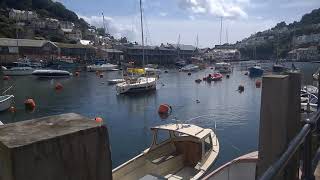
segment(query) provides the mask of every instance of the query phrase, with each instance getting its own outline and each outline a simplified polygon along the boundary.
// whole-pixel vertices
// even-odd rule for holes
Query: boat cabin
[[[169,179],[175,180],[178,179],[199,179],[214,162],[219,152],[219,143],[214,132],[210,129],[206,129],[190,124],[167,124],[165,125],[157,126],[150,129],[153,133],[153,140],[150,147],[141,154],[117,168],[113,170],[113,180],[122,179]]]

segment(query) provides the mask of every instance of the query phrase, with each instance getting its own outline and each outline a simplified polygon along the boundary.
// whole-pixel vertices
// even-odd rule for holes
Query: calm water
[[[220,153],[215,167],[240,155],[256,150],[258,142],[259,121],[261,90],[255,87],[255,79],[251,79],[243,73],[238,65],[229,79],[223,78],[222,82],[197,84],[193,81],[213,71],[209,69],[194,73],[190,77],[185,73],[172,70],[167,74],[162,74],[160,80],[163,86],[159,82],[157,92],[132,96],[116,95],[115,87],[107,84],[107,79],[121,77],[121,72],[111,72],[105,73],[105,77],[101,79],[96,77],[95,73],[88,73],[82,72],[80,76],[62,80],[40,80],[33,77],[16,77],[8,81],[0,81],[0,89],[14,84],[15,105],[18,111],[14,115],[8,112],[0,113],[0,120],[6,123],[10,123],[45,116],[73,112],[92,118],[99,116],[105,120],[109,130],[112,151],[113,167],[117,166],[138,154],[150,145],[151,139],[149,128],[156,125],[171,122],[173,118],[192,123],[207,128],[213,128],[217,125],[216,132],[220,142]],[[295,65],[304,71],[304,83],[312,85],[311,74],[316,71],[320,64],[301,63]],[[157,113],[158,106],[162,103],[169,103],[173,108],[173,114],[166,120],[162,120]],[[23,101],[28,97],[34,97],[37,107],[34,113],[25,113]],[[60,92],[55,92],[54,87],[57,82],[63,83],[64,89]],[[241,94],[236,91],[239,84],[245,85],[245,91]],[[266,69],[270,68],[270,64],[262,64]],[[200,99],[200,103],[195,102]]]

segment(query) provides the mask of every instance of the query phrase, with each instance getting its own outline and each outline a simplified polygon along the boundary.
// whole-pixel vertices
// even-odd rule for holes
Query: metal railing
[[[286,166],[291,159],[297,152],[301,146],[303,147],[302,160],[302,174],[301,179],[308,180],[314,180],[314,176],[313,174],[317,166],[320,159],[320,147],[317,151],[316,154],[312,160],[312,135],[313,131],[319,132],[320,128],[320,105],[319,101],[320,93],[320,86],[318,86],[318,110],[314,113],[312,117],[305,120],[305,124],[298,134],[292,139],[288,146],[286,150],[277,161],[272,164],[263,174],[258,180],[271,180],[277,176]],[[318,85],[320,85],[320,79],[319,77]]]

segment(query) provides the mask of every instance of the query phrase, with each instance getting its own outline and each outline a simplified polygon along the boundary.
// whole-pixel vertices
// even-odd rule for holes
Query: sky
[[[146,36],[145,40],[148,45],[159,45],[162,43],[178,43],[179,35],[181,44],[187,44],[196,45],[198,35],[198,44],[201,48],[213,46],[220,43],[220,27],[221,17],[223,17],[222,38],[222,43],[234,43],[248,37],[252,34],[261,31],[266,30],[274,26],[279,22],[284,21],[287,23],[300,20],[303,14],[311,12],[313,9],[320,8],[320,0],[143,0],[144,24],[145,32]],[[105,17],[105,22],[108,32],[118,38],[125,36],[131,41],[141,42],[141,35],[139,11],[139,0],[57,0],[64,4],[68,9],[72,10],[89,23],[97,27],[103,27],[103,23],[102,12]]]

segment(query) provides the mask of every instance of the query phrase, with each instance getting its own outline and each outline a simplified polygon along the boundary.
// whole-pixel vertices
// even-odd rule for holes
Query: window
[[[212,148],[212,141],[211,136],[210,136],[206,137],[206,139],[204,141],[204,146],[205,154],[211,150]]]
[[[169,131],[162,130],[158,130],[157,133],[157,137],[156,144],[158,144],[158,145],[164,142],[169,139],[170,139],[170,136]]]

